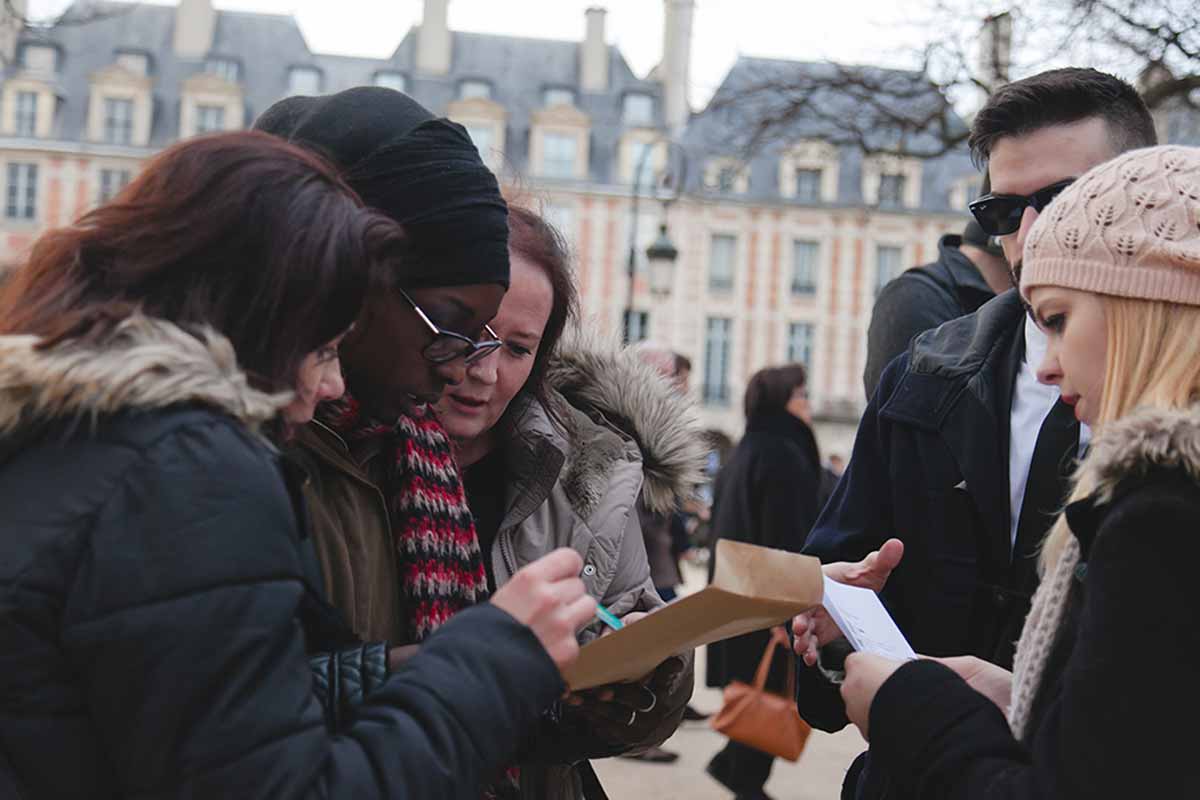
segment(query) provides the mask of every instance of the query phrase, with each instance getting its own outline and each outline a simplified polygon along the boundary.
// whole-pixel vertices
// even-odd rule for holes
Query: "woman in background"
[[[821,461],[811,425],[812,417],[808,398],[806,369],[799,363],[761,370],[752,377],[746,389],[744,404],[746,427],[744,436],[728,456],[715,482],[711,529],[710,582],[716,565],[716,541],[722,538],[799,553],[820,510]],[[774,759],[771,755],[731,740],[708,764],[707,772],[743,800],[761,800]],[[709,686],[722,687],[735,680],[750,683],[772,634],[760,631],[709,645],[706,679]],[[766,688],[779,693],[785,692],[787,654],[773,661]]]

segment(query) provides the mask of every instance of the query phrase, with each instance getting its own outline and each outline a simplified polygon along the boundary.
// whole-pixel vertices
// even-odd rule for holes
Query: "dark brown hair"
[[[1070,124],[1097,117],[1105,121],[1114,155],[1132,149],[1155,146],[1157,138],[1153,120],[1144,102],[1132,86],[1119,78],[1090,68],[1063,68],[1048,71],[1007,84],[995,91],[975,117],[968,140],[972,156],[978,166],[986,163],[996,142],[1004,137],[1024,135],[1050,126]]]
[[[765,414],[785,412],[788,403],[795,389],[807,386],[807,375],[805,367],[800,362],[781,366],[764,368],[755,373],[748,383],[744,397],[744,411],[747,420]]]
[[[543,217],[527,208],[510,202],[509,209],[509,248],[511,252],[533,262],[544,271],[552,287],[552,306],[531,371],[524,388],[541,402],[555,420],[560,422],[555,405],[549,398],[545,378],[548,363],[555,353],[567,322],[578,313],[578,295],[570,260],[569,250],[561,234]]]
[[[35,334],[48,346],[67,338],[95,339],[135,311],[166,319],[192,331],[208,325],[231,340],[241,365],[259,388],[274,391],[293,387],[302,358],[345,331],[359,315],[373,272],[398,254],[404,236],[397,223],[367,210],[332,168],[314,154],[264,133],[240,132],[199,137],[166,149],[147,164],[142,173],[110,202],[90,212],[73,225],[45,233],[36,243],[29,259],[0,290],[0,333]]]

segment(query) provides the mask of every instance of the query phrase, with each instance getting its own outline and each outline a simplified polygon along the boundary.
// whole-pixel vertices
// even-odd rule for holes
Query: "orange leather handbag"
[[[710,720],[711,727],[733,740],[759,750],[794,762],[800,757],[811,731],[810,726],[799,716],[795,701],[795,657],[791,652],[787,635],[782,628],[773,628],[771,637],[758,667],[753,686],[735,680],[725,688],[722,709]],[[765,685],[776,646],[782,646],[788,654],[788,688],[786,696],[766,691]]]

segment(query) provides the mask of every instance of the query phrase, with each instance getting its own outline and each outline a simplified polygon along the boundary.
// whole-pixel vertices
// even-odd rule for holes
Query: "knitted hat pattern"
[[[1021,293],[1028,299],[1029,290],[1036,286],[1056,286],[1115,296],[1200,305],[1200,147],[1160,146],[1131,151],[1088,171],[1045,209],[1030,231],[1023,254]]]

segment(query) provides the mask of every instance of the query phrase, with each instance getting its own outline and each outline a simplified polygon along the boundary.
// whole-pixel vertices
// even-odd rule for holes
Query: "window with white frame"
[[[492,87],[490,83],[480,80],[463,80],[459,85],[459,89],[458,96],[460,100],[479,99],[490,99],[492,95]]]
[[[654,179],[654,142],[632,141],[630,145],[630,173],[633,184],[640,189],[651,189]]]
[[[401,92],[407,92],[407,82],[406,77],[403,73],[392,71],[380,71],[375,74],[373,82],[375,86],[386,88]]]
[[[21,58],[23,67],[30,72],[49,74],[56,72],[58,51],[54,47],[38,45],[27,45],[22,52]]]
[[[310,67],[298,67],[290,67],[288,74],[288,94],[313,96],[321,94],[322,84],[322,74],[318,69]]]
[[[652,96],[644,93],[630,93],[623,96],[622,117],[625,124],[633,126],[652,126],[654,121],[654,100]]]
[[[788,328],[787,347],[787,361],[791,363],[802,363],[807,367],[811,367],[811,360],[813,351],[814,325],[810,323],[790,323]]]
[[[728,318],[709,317],[706,324],[704,371],[702,389],[702,399],[704,403],[712,405],[727,405],[730,400],[729,371],[732,340],[732,320]]]
[[[232,83],[238,83],[240,80],[240,64],[237,60],[222,58],[209,58],[205,64],[205,72],[219,77]]]
[[[543,95],[543,105],[548,108],[559,106],[574,106],[575,102],[575,94],[573,90],[568,88],[555,87],[551,87],[544,90]]]
[[[718,168],[716,178],[716,187],[718,191],[728,193],[737,191],[738,179],[740,175],[740,170],[735,166],[729,165],[725,165]]]
[[[822,176],[823,170],[814,168],[797,168],[795,172],[796,185],[795,194],[795,199],[801,202],[816,203],[821,201]]]
[[[117,54],[116,63],[128,71],[139,76],[146,76],[149,72],[149,60],[147,55],[143,53],[122,52]]]
[[[906,175],[898,174],[884,174],[880,176],[878,202],[880,208],[903,208],[905,204]]]
[[[575,235],[576,217],[576,211],[574,205],[559,203],[547,203],[543,209],[543,216],[568,243],[572,243]]]
[[[793,268],[791,290],[793,295],[811,295],[816,293],[819,266],[819,242],[804,240],[793,240]]]
[[[542,134],[542,174],[547,177],[564,178],[571,178],[576,176],[577,137],[566,133],[546,132]]]
[[[18,220],[32,220],[36,218],[37,187],[38,181],[38,168],[37,164],[15,163],[8,163],[7,168],[6,209],[6,218]]]
[[[197,134],[225,131],[225,107],[214,105],[201,105],[196,106],[196,120],[195,129]]]
[[[649,339],[649,312],[636,310],[631,312],[627,310],[624,314],[625,343],[632,344]]]
[[[103,141],[107,143],[126,145],[131,144],[133,139],[134,113],[134,103],[132,99],[120,98],[104,98],[103,130]]]
[[[733,289],[735,272],[737,248],[737,240],[736,236],[724,234],[715,234],[711,237],[710,250],[709,289],[715,291],[729,291]]]
[[[480,155],[481,159],[487,162],[492,155],[494,148],[494,126],[490,124],[470,123],[464,123],[464,127]]]
[[[902,247],[890,245],[878,245],[876,249],[876,257],[877,269],[875,290],[876,294],[889,282],[900,274],[902,270]]]
[[[32,137],[36,135],[37,127],[38,99],[38,93],[31,91],[20,91],[16,93],[14,113],[15,132],[17,136]]]
[[[98,203],[102,204],[108,202],[131,181],[131,171],[127,169],[101,169],[99,175],[99,186],[97,198]]]

